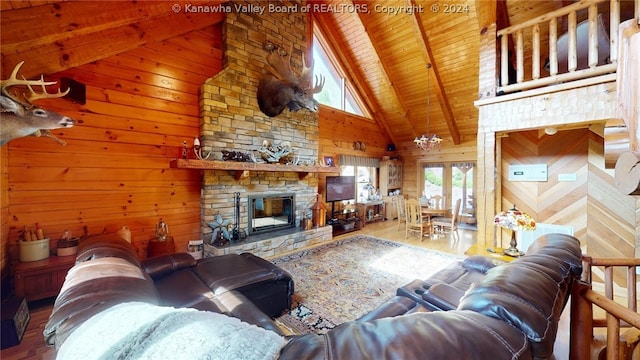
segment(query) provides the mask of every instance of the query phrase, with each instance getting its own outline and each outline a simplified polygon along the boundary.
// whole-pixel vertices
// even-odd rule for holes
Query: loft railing
[[[620,22],[620,0],[584,0],[543,15],[498,31],[500,67],[500,85],[497,90],[499,94],[531,89],[558,83],[567,82],[616,72],[618,56],[618,29]],[[541,34],[543,29],[548,31],[548,55],[543,54]],[[525,70],[525,34],[531,37],[526,43],[530,45],[531,57]],[[586,9],[589,17],[578,25],[578,12]],[[639,19],[640,0],[635,0],[634,18]],[[608,11],[598,11],[598,4],[609,2]],[[566,24],[567,32],[559,36],[558,31],[559,24]],[[509,78],[510,66],[515,66],[515,79]],[[588,47],[579,46],[579,40],[586,40]],[[604,28],[605,19],[609,21],[609,29]],[[510,53],[515,57],[513,64]]]
[[[583,278],[573,286],[571,300],[571,328],[570,351],[571,359],[591,359],[591,346],[594,336],[593,328],[606,328],[606,360],[621,359],[625,349],[621,349],[620,342],[621,329],[632,327],[640,330],[640,315],[637,308],[637,270],[640,265],[640,259],[636,258],[631,259],[621,258],[594,258],[584,255],[583,260]],[[624,269],[626,276],[626,293],[627,303],[626,307],[614,300],[614,273],[615,269]],[[604,267],[604,295],[592,289],[592,273],[593,267]],[[594,318],[594,305],[606,312],[605,318]]]

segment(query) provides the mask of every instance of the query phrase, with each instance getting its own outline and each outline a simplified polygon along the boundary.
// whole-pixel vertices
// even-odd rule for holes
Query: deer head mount
[[[72,127],[76,121],[68,117],[36,106],[32,102],[46,98],[59,98],[65,96],[71,89],[51,94],[46,91],[46,86],[57,84],[54,82],[45,82],[42,74],[39,80],[18,79],[17,75],[24,61],[16,65],[11,74],[9,79],[0,81],[1,92],[0,97],[0,102],[2,110],[2,115],[0,119],[0,146],[13,139],[31,135],[36,136],[48,136],[63,145],[67,144],[51,134],[48,130]],[[19,96],[9,92],[9,88],[17,86],[26,86],[31,95],[23,94]],[[40,86],[43,93],[36,93],[31,86]]]
[[[274,117],[280,114],[286,106],[290,111],[297,111],[301,109],[306,109],[313,112],[318,112],[318,102],[313,98],[313,94],[319,93],[324,85],[324,77],[320,76],[315,78],[315,85],[311,83],[313,79],[312,68],[306,66],[303,55],[302,60],[303,66],[299,77],[293,72],[290,65],[291,55],[291,51],[287,52],[282,48],[270,43],[266,48],[269,52],[266,57],[269,72],[271,73],[260,80],[257,91],[257,98],[260,109],[263,113],[270,117]]]

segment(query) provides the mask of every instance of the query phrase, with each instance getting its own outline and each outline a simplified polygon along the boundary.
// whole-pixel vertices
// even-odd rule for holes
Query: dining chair
[[[422,211],[422,207],[420,201],[417,199],[409,199],[405,201],[406,226],[405,229],[405,239],[408,239],[409,233],[411,231],[418,231],[420,235],[420,240],[422,241],[426,231],[432,238],[434,232],[433,227],[431,222],[423,220]]]
[[[432,226],[437,227],[440,231],[444,232],[444,228],[449,228],[453,231],[457,230],[457,224],[459,220],[459,213],[461,205],[461,199],[457,199],[456,203],[452,212],[451,217],[433,217],[431,220]]]
[[[406,202],[403,196],[397,196],[396,201],[397,211],[398,225],[399,229],[400,227],[404,222],[406,225],[406,215],[405,202]]]
[[[443,196],[439,195],[434,195],[430,198],[432,199],[435,205],[435,209],[442,209],[443,207]]]

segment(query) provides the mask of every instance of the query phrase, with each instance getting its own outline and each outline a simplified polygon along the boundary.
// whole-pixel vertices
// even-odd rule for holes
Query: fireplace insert
[[[271,232],[288,228],[295,227],[295,193],[280,193],[274,194],[249,195],[248,200],[248,209],[249,235],[252,235]]]

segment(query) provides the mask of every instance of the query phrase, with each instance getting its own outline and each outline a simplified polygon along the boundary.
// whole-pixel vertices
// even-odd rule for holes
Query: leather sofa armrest
[[[479,255],[475,255],[464,259],[462,262],[462,266],[468,270],[473,271],[477,271],[482,273],[486,273],[489,270],[497,265],[492,259],[484,256]]]
[[[464,291],[444,283],[434,285],[427,291],[422,294],[422,298],[429,303],[444,311],[455,310],[465,292]]]
[[[245,322],[256,325],[263,328],[274,332],[280,335],[284,335],[273,319],[272,319],[263,312],[246,297],[236,290],[232,290],[215,296],[212,300],[225,314],[235,317]]]
[[[375,309],[364,315],[357,320],[358,321],[364,322],[387,317],[393,317],[406,314],[419,305],[413,300],[407,297],[403,296],[395,296],[379,306]]]
[[[142,262],[142,266],[146,273],[154,279],[154,280],[183,269],[196,266],[198,262],[189,253],[176,253],[174,254],[168,254],[147,259]]]

